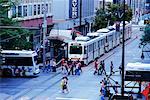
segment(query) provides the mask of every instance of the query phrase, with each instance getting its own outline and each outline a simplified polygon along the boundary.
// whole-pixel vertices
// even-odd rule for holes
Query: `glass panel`
[[[12,18],[16,18],[16,6],[13,6],[12,9]]]
[[[40,13],[40,3],[38,6],[38,16]]]
[[[36,5],[34,5],[34,15],[36,15]]]
[[[23,6],[23,16],[27,16],[27,5],[25,6]]]
[[[70,54],[82,54],[82,46],[70,46]]]
[[[32,57],[7,57],[3,58],[3,63],[2,61],[3,64],[1,65],[10,65],[23,66],[33,66]]]
[[[29,5],[29,10],[28,8],[29,12],[29,16],[32,16],[32,5]]]
[[[22,6],[18,6],[18,17],[22,17]]]

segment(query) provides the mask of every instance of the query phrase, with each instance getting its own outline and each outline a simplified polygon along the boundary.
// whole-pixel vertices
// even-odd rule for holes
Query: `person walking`
[[[94,72],[94,76],[97,72],[98,74],[98,63],[99,65],[97,58],[94,63],[95,71]]]
[[[62,79],[61,83],[62,93],[65,93],[65,89],[67,93],[68,91],[69,93],[68,89],[68,80],[67,76],[64,76]]]
[[[114,74],[113,67],[114,69],[113,63],[111,60],[110,71],[110,75]]]
[[[102,67],[101,74],[103,74],[103,71],[106,76],[105,64],[103,59],[102,63]]]
[[[103,74],[101,73],[102,69],[102,62],[101,60],[99,66],[98,71],[98,75],[99,75]]]

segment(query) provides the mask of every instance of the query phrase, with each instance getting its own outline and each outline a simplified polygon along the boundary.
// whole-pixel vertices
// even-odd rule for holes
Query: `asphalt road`
[[[0,100],[99,100],[99,96],[100,82],[105,76],[106,75],[93,75],[94,70],[93,63],[92,63],[85,67],[83,69],[83,74],[82,72],[80,76],[72,76],[72,75],[68,77],[69,79],[69,93],[61,93],[60,85],[60,81],[63,76],[59,71],[56,73],[50,73],[42,72],[39,77],[33,78],[0,78]],[[133,30],[132,38],[125,43],[125,66],[128,62],[132,62],[137,60],[140,59],[141,54],[141,50],[139,47],[139,40],[143,32],[139,31],[139,27],[135,26],[134,25]],[[100,58],[99,60],[105,60],[106,70],[107,74],[111,73],[110,72],[110,61],[113,61],[114,66],[114,70],[116,71],[120,70],[118,68],[121,64],[122,47],[121,45],[111,51]],[[115,85],[114,81],[118,81],[120,85],[121,83],[121,77],[118,71],[111,77],[110,82]],[[111,87],[111,92],[114,93],[114,91]],[[136,89],[132,91],[139,91]],[[120,93],[120,89],[118,89],[119,91]],[[125,89],[128,90],[130,89]]]

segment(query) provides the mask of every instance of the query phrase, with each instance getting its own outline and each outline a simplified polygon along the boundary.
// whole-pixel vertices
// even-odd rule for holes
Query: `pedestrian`
[[[63,57],[61,61],[61,67],[63,75],[65,70],[64,64],[65,66],[65,59]]]
[[[111,60],[110,71],[110,75],[114,74],[113,67],[114,69],[113,63]]]
[[[45,67],[43,64],[43,72],[47,71],[48,67],[47,69],[46,63],[48,62],[45,62]]]
[[[76,64],[75,75],[80,75],[80,67],[79,69],[80,63],[78,61]]]
[[[101,60],[99,66],[98,71],[98,75],[99,75],[103,74],[101,73],[102,69],[102,62]]]
[[[67,93],[68,91],[69,93],[68,89],[68,80],[67,76],[64,76],[62,79],[61,83],[62,93],[65,93],[65,89]]]
[[[94,76],[97,72],[98,74],[98,63],[99,65],[97,58],[94,63],[95,71],[94,72]]]
[[[117,84],[113,86],[113,88],[115,92],[115,94],[118,94],[118,85],[119,87],[118,82],[114,82]]]
[[[68,67],[69,69],[67,62],[68,61],[65,61],[64,66],[64,74],[68,74]]]
[[[104,95],[106,95],[106,91],[103,79],[101,82],[100,95],[106,96]]]
[[[20,71],[21,73],[20,67],[19,69],[17,65],[14,70],[14,75],[19,76],[20,76]]]
[[[80,73],[82,72],[82,67],[81,69],[82,66],[80,61],[78,61],[78,65]]]
[[[102,69],[101,74],[103,74],[103,71],[106,76],[105,64],[103,59],[102,64]]]
[[[26,76],[26,71],[24,66],[23,65],[21,72],[22,72],[22,76]]]
[[[53,59],[52,64],[52,68],[53,70],[51,71],[56,72],[56,61],[57,60]]]
[[[50,72],[51,70],[51,68],[49,60],[47,60],[46,63],[46,69],[47,67],[46,72]]]
[[[72,68],[70,68],[70,72],[73,76],[74,75],[74,71],[75,65],[76,67],[74,60],[73,62],[70,67]]]

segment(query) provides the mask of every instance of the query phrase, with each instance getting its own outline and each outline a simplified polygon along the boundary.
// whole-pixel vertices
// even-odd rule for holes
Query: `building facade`
[[[16,0],[11,2],[14,2],[15,6],[12,7],[8,13],[8,17],[11,17],[20,21],[21,22],[21,26],[30,27],[39,27],[39,25],[41,25],[43,21],[44,11],[44,0]],[[52,24],[52,0],[46,0],[46,4],[47,20],[47,24],[50,25]]]
[[[52,25],[53,27],[52,19],[53,15],[52,17],[52,0],[46,0],[46,8],[44,8],[44,0],[12,0],[13,4],[12,8],[8,12],[8,17],[21,21],[20,22],[21,27],[25,27],[32,28],[33,26],[33,29],[36,28],[36,30],[32,32],[36,33],[33,36],[33,49],[37,49],[40,48],[43,40],[42,39],[42,27],[44,14],[44,10],[46,10],[47,28],[48,28],[47,30],[51,29]]]
[[[90,26],[89,27],[89,23],[92,23],[94,16],[94,0],[81,0],[83,2],[81,3],[80,4],[80,0],[55,0],[53,2],[53,7],[52,11],[53,15],[53,23],[55,23],[55,27],[53,28],[58,29],[70,29],[74,28],[78,31],[80,26],[82,31],[80,32],[84,34],[82,35],[86,35],[86,33],[87,33]],[[82,9],[81,13],[82,11],[81,20],[81,27],[80,25],[80,5]]]

